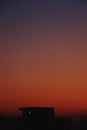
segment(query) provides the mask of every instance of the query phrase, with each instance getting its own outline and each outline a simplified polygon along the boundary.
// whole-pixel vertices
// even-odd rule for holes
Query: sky
[[[56,115],[70,115],[87,114],[87,102],[86,104],[87,98],[87,0],[36,0],[0,0],[0,113],[7,115],[18,114],[18,107],[33,106],[43,106],[54,107]]]

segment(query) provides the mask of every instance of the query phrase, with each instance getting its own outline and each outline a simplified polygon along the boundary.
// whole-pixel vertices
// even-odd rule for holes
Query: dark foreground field
[[[55,120],[48,122],[50,121],[34,120],[36,121],[24,120],[23,118],[17,117],[12,117],[8,118],[0,118],[0,130],[87,130],[87,118],[81,118],[83,117],[79,118],[73,118],[75,119],[69,118],[64,118],[66,117],[62,118],[64,117],[58,118],[60,117],[53,119]]]
[[[56,118],[53,120],[49,122],[50,121],[35,120],[36,121],[25,120],[21,118],[17,117],[13,118],[13,117],[9,118],[1,118],[0,121],[0,130],[8,130],[6,129],[11,130],[34,130],[32,129],[37,130],[47,130],[45,129],[52,130],[71,130],[72,126],[71,123],[71,119],[65,118]]]

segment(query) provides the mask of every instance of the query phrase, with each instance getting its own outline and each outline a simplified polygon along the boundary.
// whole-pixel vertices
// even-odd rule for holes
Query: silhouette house
[[[54,109],[53,108],[45,107],[22,107],[24,108],[20,108],[18,109],[22,111],[22,117],[25,119],[34,121],[35,120],[41,120],[39,121],[43,120],[47,120],[48,121],[53,119],[54,117]]]

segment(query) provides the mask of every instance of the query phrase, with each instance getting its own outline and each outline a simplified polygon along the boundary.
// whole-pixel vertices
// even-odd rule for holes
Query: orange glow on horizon
[[[87,102],[86,104],[87,96],[87,35],[86,37],[87,32],[85,28],[86,26],[85,17],[82,22],[77,25],[73,26],[60,24],[60,26],[56,24],[54,25],[47,24],[45,25],[42,24],[41,27],[36,24],[30,28],[29,25],[24,23],[25,29],[22,26],[17,29],[16,25],[12,26],[13,30],[9,26],[9,32],[5,27],[5,34],[2,34],[4,38],[0,40],[1,45],[0,46],[1,55],[0,58],[0,112],[5,113],[9,113],[9,114],[18,112],[18,107],[23,106],[49,106],[54,107],[57,115],[72,115],[80,113],[87,113]],[[83,22],[84,26],[81,25]],[[79,17],[78,20],[79,22]]]

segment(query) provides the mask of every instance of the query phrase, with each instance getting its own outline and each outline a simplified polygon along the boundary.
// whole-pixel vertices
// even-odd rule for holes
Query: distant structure
[[[54,108],[46,107],[22,107],[18,109],[22,111],[22,117],[27,120],[34,121],[41,121],[39,122],[44,121],[46,121],[44,122],[49,121],[50,121],[54,119]]]

